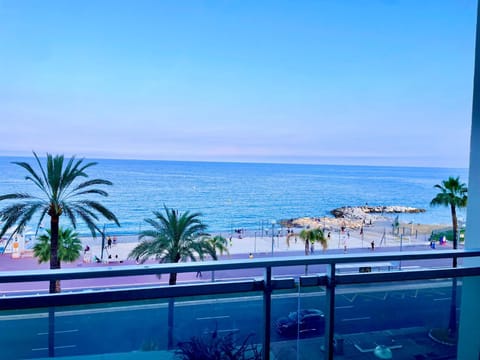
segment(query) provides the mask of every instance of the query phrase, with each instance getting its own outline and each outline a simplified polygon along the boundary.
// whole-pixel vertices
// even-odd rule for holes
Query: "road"
[[[86,306],[57,309],[55,327],[55,343],[57,356],[66,356],[136,351],[151,349],[165,349],[167,344],[167,304],[163,301],[143,301],[99,306]],[[419,326],[441,326],[447,324],[450,299],[450,281],[427,281],[395,285],[383,284],[341,287],[337,288],[335,333],[344,334]],[[239,341],[252,334],[252,341],[261,343],[263,306],[261,295],[254,294],[243,297],[221,297],[196,300],[177,300],[175,304],[175,342],[188,340],[191,336],[209,334],[216,330],[221,334],[232,332]],[[47,356],[48,316],[45,310],[35,311],[14,312],[0,316],[0,343],[2,351],[2,359],[35,358]],[[324,309],[325,303],[324,291],[274,294],[272,298],[272,342],[283,339],[275,333],[274,320],[285,315],[299,308],[315,308]]]

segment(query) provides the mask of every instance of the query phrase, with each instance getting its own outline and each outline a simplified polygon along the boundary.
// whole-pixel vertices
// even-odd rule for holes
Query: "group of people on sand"
[[[116,262],[123,263],[123,260],[120,260],[118,255],[117,253],[113,259],[112,253],[111,255],[108,250],[112,249],[112,245],[116,245],[117,243],[117,238],[116,236],[112,237],[110,235],[107,239],[107,242],[104,248],[107,254],[108,262]],[[84,249],[83,260],[84,263],[89,263],[92,261],[92,257],[91,250],[90,246],[87,244]],[[94,257],[94,261],[98,263],[101,263],[102,261],[99,257],[95,255]]]

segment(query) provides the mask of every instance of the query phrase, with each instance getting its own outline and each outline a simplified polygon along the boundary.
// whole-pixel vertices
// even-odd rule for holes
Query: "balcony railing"
[[[184,320],[174,321],[173,314],[174,304],[201,303],[212,307],[229,302],[220,299],[241,302],[243,308],[248,309],[248,301],[261,301],[261,312],[251,326],[258,330],[252,339],[265,360],[281,355],[272,355],[272,330],[276,319],[272,317],[272,305],[278,301],[271,298],[278,295],[279,302],[293,296],[299,311],[302,297],[311,296],[316,303],[323,304],[324,322],[318,336],[302,338],[300,322],[291,341],[296,341],[296,352],[300,351],[300,341],[314,339],[319,352],[324,353],[325,358],[332,359],[339,353],[339,340],[342,336],[341,327],[336,319],[338,290],[351,293],[350,299],[360,292],[378,291],[374,284],[383,283],[393,292],[399,284],[418,289],[420,280],[458,279],[480,275],[480,266],[462,266],[454,268],[448,265],[452,258],[460,259],[479,257],[480,251],[423,251],[418,252],[403,252],[373,253],[365,255],[326,255],[203,262],[175,264],[136,265],[107,268],[89,268],[4,272],[0,272],[0,284],[57,280],[91,279],[174,273],[218,272],[229,270],[260,269],[264,275],[232,280],[194,281],[173,286],[164,285],[132,286],[78,291],[55,294],[31,294],[15,295],[5,294],[0,299],[0,318],[8,321],[0,321],[2,347],[23,346],[30,341],[32,353],[16,353],[14,348],[4,358],[28,357],[81,355],[86,356],[101,353],[123,352],[137,355],[138,347],[130,350],[113,334],[118,327],[113,310],[118,306],[128,306],[155,307],[158,300],[169,314],[160,318],[160,332],[166,331],[167,343],[152,345],[149,350],[165,350],[164,354],[170,354],[180,336],[190,330]],[[118,344],[115,351],[108,347],[83,345],[62,345],[58,343],[68,330],[58,330],[57,321],[71,311],[87,313],[92,325],[98,320],[102,326],[110,322],[113,327],[105,326],[102,331],[108,331]],[[20,328],[15,327],[15,321],[42,317],[46,320],[40,327],[45,328],[43,340],[36,338],[29,340],[24,332],[30,325]],[[274,269],[289,267],[314,267],[320,265],[325,267],[325,272],[294,276],[273,276]],[[429,267],[400,267],[400,263],[414,263],[420,261],[432,261]],[[215,317],[215,327],[203,333],[216,332],[223,315],[208,317],[196,317],[203,320]],[[91,316],[92,307],[95,307],[95,313],[108,314],[103,322]],[[362,358],[363,351],[372,351],[355,344],[359,356],[346,358]],[[140,318],[131,323],[127,320],[119,326],[130,327],[136,321],[142,323],[146,319]],[[11,341],[18,338],[24,338],[21,345]],[[350,288],[357,285],[368,286],[367,288]],[[89,339],[86,333],[80,337],[85,340]],[[241,310],[236,321],[241,322]],[[98,334],[108,340],[108,334]],[[439,267],[437,263],[442,259],[444,263]],[[435,287],[435,282],[424,286]],[[397,345],[389,345],[395,351]],[[233,327],[232,332],[240,332]],[[199,324],[190,327],[200,328]]]

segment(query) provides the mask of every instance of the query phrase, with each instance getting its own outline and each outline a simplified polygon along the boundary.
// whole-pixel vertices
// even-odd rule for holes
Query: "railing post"
[[[55,357],[55,307],[51,305],[48,309],[48,357],[52,357],[51,358]]]
[[[270,360],[270,349],[271,327],[271,302],[272,284],[271,267],[266,267],[264,275],[264,285],[263,306],[264,332],[263,337],[262,360]]]
[[[335,274],[336,270],[335,268],[335,264],[328,264],[327,267],[327,274],[326,297],[326,303],[325,326],[325,339],[324,337],[325,345],[324,343],[325,351],[325,359],[332,360],[334,353],[334,339],[335,305]]]

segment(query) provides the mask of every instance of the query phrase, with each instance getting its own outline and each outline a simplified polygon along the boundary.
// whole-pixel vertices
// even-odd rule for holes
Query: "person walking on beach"
[[[371,246],[371,250],[374,251],[375,245],[374,239],[373,241],[372,239]]]

